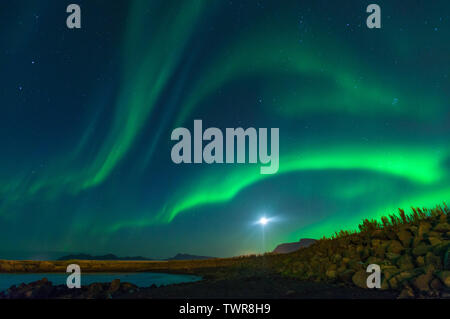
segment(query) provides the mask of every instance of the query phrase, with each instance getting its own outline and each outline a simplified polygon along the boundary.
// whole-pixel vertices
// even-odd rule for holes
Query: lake
[[[139,287],[148,287],[154,284],[157,286],[180,283],[192,282],[201,280],[201,277],[192,275],[185,275],[147,272],[145,273],[82,273],[81,278],[81,285],[88,285],[92,283],[103,283],[110,282],[115,279],[120,279],[121,282],[128,282],[136,285]],[[51,273],[29,274],[18,274],[0,273],[0,291],[3,291],[9,288],[13,285],[19,285],[22,283],[29,283],[40,280],[45,277],[55,285],[66,284],[67,277],[71,274]]]

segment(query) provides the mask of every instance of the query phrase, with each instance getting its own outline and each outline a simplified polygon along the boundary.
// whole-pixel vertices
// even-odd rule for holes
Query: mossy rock
[[[426,245],[425,243],[421,243],[412,250],[413,255],[418,256],[422,256],[426,254],[430,249],[430,246]]]
[[[371,246],[374,248],[381,246],[382,242],[380,239],[373,239],[371,242]]]
[[[450,225],[447,223],[440,223],[434,227],[433,230],[437,232],[445,233],[450,231]]]
[[[397,235],[398,238],[404,247],[406,248],[410,246],[413,236],[409,231],[405,230],[401,230]]]
[[[400,254],[404,249],[402,245],[399,241],[395,240],[394,240],[389,243],[387,250],[389,253]]]
[[[390,240],[396,240],[397,238],[397,233],[394,231],[385,231],[386,237]]]
[[[428,240],[432,246],[436,246],[442,243],[442,240],[440,238],[436,237],[429,237]]]
[[[358,270],[352,277],[352,282],[358,287],[367,289],[367,283],[368,273],[364,270]]]
[[[371,233],[371,237],[375,239],[386,239],[387,237],[384,231],[380,229],[379,229],[377,230],[376,230]]]
[[[368,258],[365,263],[366,266],[372,264],[377,264],[379,265],[383,263],[384,261],[384,260],[380,258],[375,256],[372,256]]]
[[[442,242],[442,243],[435,246],[433,246],[433,253],[436,255],[442,256],[444,258],[448,250],[450,250],[450,241],[448,240],[446,240]]]
[[[411,299],[415,298],[415,295],[413,289],[409,286],[405,286],[398,297],[398,299]]]
[[[427,272],[427,273],[420,275],[413,280],[412,282],[415,288],[422,292],[427,292],[430,290],[430,286],[429,285],[431,282],[433,278],[433,276],[431,272]]]
[[[390,289],[389,283],[387,279],[385,277],[383,280],[382,278],[381,286],[382,287],[379,289],[384,290]]]
[[[410,280],[418,275],[418,273],[414,271],[404,271],[400,273],[396,275],[396,276],[400,283],[401,282],[409,281]]]
[[[377,257],[377,258],[384,259],[385,255],[385,247],[383,246],[378,246],[374,249],[373,250],[373,255]]]
[[[337,271],[335,270],[328,270],[326,273],[326,277],[330,280],[332,280],[336,279],[337,275]]]
[[[400,285],[399,281],[398,281],[397,277],[393,277],[389,279],[388,282],[391,289],[398,289]]]
[[[425,257],[425,263],[427,266],[430,265],[434,266],[434,268],[438,270],[442,269],[442,262],[440,257],[435,255],[431,252],[428,252]]]
[[[352,278],[355,273],[355,271],[351,269],[347,269],[342,272],[339,272],[337,276],[337,278],[341,281],[347,282],[351,282],[352,280]]]
[[[109,288],[109,292],[115,292],[120,289],[121,283],[120,284],[120,279],[116,279],[112,281]]]
[[[424,256],[419,256],[416,258],[416,262],[417,266],[422,267],[426,266],[425,265],[425,260]]]
[[[438,272],[438,277],[447,288],[450,288],[450,271],[443,271],[439,273]]]
[[[430,230],[432,226],[431,223],[425,221],[421,221],[419,224],[418,232],[418,236],[421,238],[423,238],[424,234],[428,233]]]
[[[364,259],[368,258],[370,255],[370,250],[367,246],[366,248],[364,248],[360,255],[361,258]]]
[[[389,252],[387,253],[386,254],[386,258],[393,262],[394,263],[399,259],[401,255],[399,254]]]
[[[414,263],[413,262],[413,258],[409,255],[405,255],[407,254],[403,255],[398,259],[396,264],[400,269],[404,271],[414,269],[415,267]]]
[[[450,249],[449,247],[444,255],[443,264],[443,269],[446,270],[450,270]]]
[[[430,288],[436,291],[440,291],[444,288],[444,284],[437,278],[435,278],[431,281],[430,286]]]

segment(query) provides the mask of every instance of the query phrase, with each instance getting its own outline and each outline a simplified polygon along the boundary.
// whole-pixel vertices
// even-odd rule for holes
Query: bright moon
[[[260,224],[262,225],[266,225],[268,223],[268,219],[264,217],[262,217],[259,221]]]

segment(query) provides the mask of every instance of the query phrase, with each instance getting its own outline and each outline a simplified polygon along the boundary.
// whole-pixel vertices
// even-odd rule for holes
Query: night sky
[[[131,255],[166,258],[179,252],[201,255],[228,256],[271,250],[278,244],[307,237],[318,238],[343,229],[354,229],[362,218],[377,218],[396,211],[397,207],[434,206],[450,199],[450,1],[359,1],[122,1],[36,1],[20,0],[0,2],[0,258],[16,253],[17,258],[50,252]],[[175,165],[171,160],[171,131],[181,126],[193,129],[193,119],[202,119],[204,127],[280,128],[280,167],[276,175],[260,175],[260,164]],[[81,4],[83,28],[70,30],[66,26],[66,6],[71,3]],[[382,29],[366,28],[366,6],[374,2],[381,6]],[[254,223],[263,216],[273,219],[265,228],[264,241],[261,226]]]

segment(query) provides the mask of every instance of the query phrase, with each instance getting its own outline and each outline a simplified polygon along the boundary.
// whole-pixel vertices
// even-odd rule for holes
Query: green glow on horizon
[[[288,240],[297,241],[301,238],[321,238],[324,236],[329,237],[341,230],[357,230],[363,219],[372,219],[381,220],[381,217],[393,214],[398,214],[398,209],[403,208],[407,214],[411,213],[410,207],[426,208],[430,209],[450,200],[450,188],[446,187],[441,187],[440,189],[408,197],[400,200],[382,204],[377,209],[360,210],[353,214],[349,213],[345,214],[339,214],[343,212],[336,212],[333,216],[329,216],[326,220],[303,227],[288,236]]]

